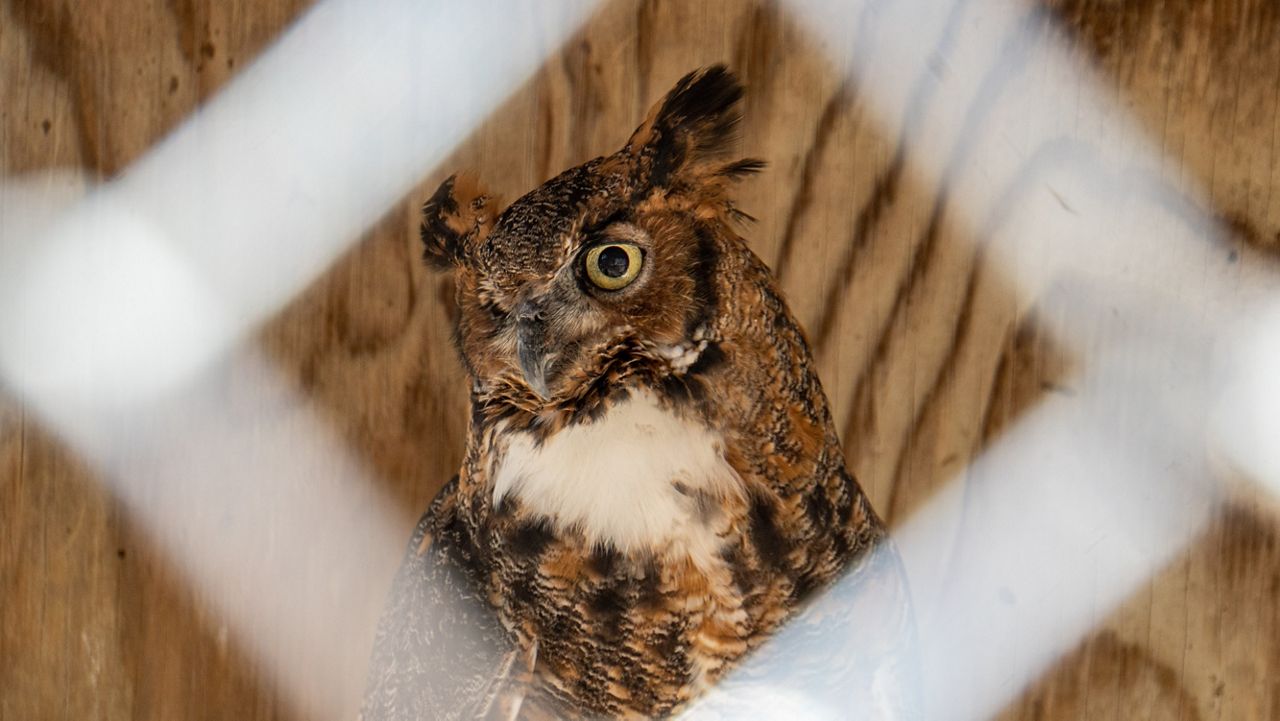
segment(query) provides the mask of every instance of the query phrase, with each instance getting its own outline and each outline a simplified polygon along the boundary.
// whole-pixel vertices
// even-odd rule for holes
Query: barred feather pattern
[[[674,714],[710,687],[885,536],[883,526],[846,466],[808,343],[767,268],[736,233],[727,184],[760,168],[758,161],[725,162],[720,158],[736,124],[741,88],[724,68],[711,68],[682,79],[618,153],[572,169],[517,201],[480,236],[451,238],[452,247],[474,249],[457,270],[460,354],[473,382],[472,413],[463,468],[423,517],[398,579],[378,637],[364,713],[365,721],[431,718],[650,718]],[[665,414],[708,432],[730,473],[735,492],[715,495],[673,477],[658,479],[686,498],[701,532],[717,540],[713,557],[696,557],[677,541],[625,547],[598,539],[515,493],[495,498],[495,478],[516,433],[543,445],[577,424],[606,423],[612,409],[635,397],[653,398]],[[624,293],[603,296],[572,276],[583,250],[624,223],[627,238],[646,238],[647,277]],[[549,398],[524,381],[513,345],[515,308],[537,293],[556,309],[547,313],[559,342]],[[429,217],[426,227],[483,227]],[[431,208],[449,208],[447,199],[435,198]]]

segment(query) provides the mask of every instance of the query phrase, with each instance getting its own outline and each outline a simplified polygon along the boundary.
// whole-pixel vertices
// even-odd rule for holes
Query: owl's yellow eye
[[[639,247],[630,243],[613,243],[596,246],[590,249],[585,257],[586,273],[592,283],[605,290],[618,290],[625,287],[635,280],[639,273],[643,262],[643,254]]]

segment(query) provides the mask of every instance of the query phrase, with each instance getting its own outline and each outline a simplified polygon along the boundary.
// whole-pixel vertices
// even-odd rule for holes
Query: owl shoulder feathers
[[[390,592],[376,636],[367,689],[360,717],[361,721],[379,721],[385,719],[466,719],[513,718],[527,687],[532,664],[528,651],[520,650],[498,620],[486,596],[482,554],[469,528],[458,518],[458,477],[445,485],[416,526]]]

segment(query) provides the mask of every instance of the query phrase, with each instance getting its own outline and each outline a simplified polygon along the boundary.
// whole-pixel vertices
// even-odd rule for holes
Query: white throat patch
[[[499,467],[493,470],[495,504],[510,493],[530,511],[545,516],[561,528],[576,527],[593,543],[610,542],[623,553],[642,549],[686,551],[696,559],[715,552],[719,542],[698,511],[697,493],[716,500],[742,494],[742,482],[723,456],[720,435],[660,408],[651,394],[637,392],[594,422],[572,425],[549,437],[538,447],[529,433],[511,433]]]

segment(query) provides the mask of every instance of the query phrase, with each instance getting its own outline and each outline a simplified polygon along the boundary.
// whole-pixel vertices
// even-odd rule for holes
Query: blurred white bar
[[[595,3],[591,0],[551,3],[482,0],[466,3],[419,0],[327,0],[311,10],[254,64],[146,156],[49,226],[49,233],[36,242],[8,237],[10,227],[24,224],[6,219],[0,253],[22,243],[27,252],[0,257],[0,371],[27,393],[75,396],[94,387],[118,387],[123,402],[178,384],[300,291],[361,233],[416,184],[582,23]]]
[[[595,2],[328,0],[317,6],[230,86],[120,177],[80,198],[84,185],[75,175],[9,179],[0,188],[0,378],[21,393],[35,414],[100,470],[123,505],[217,614],[215,619],[282,690],[300,718],[352,718],[361,694],[373,626],[414,518],[402,514],[314,410],[253,353],[232,353],[238,339],[301,290],[363,231],[408,191],[579,26]]]
[[[1129,290],[1142,290],[1151,302],[1173,303],[1169,313],[1184,313],[1185,322],[1215,322],[1276,291],[1275,273],[1267,262],[1231,261],[1217,225],[1205,213],[1204,193],[1182,174],[1166,171],[1167,163],[1124,108],[1117,105],[1093,70],[1057,43],[1044,10],[1016,0],[907,0],[891,2],[816,0],[786,0],[796,19],[833,50],[833,57],[854,57],[855,63],[845,68],[864,103],[873,109],[888,133],[903,132],[911,173],[906,181],[927,188],[946,188],[945,213],[970,229],[969,237],[990,247],[995,259],[1009,270],[1008,279],[1028,302],[1064,272],[1106,278]],[[866,46],[845,51],[856,40]]]
[[[1180,553],[1216,510],[1218,493],[1205,467],[1202,444],[1188,445],[1190,437],[1161,422],[1147,396],[1159,390],[1127,374],[1101,382],[1098,376],[1075,398],[1052,397],[996,443],[970,470],[968,484],[950,484],[895,533],[915,598],[920,638],[923,718],[938,721],[985,719],[995,716],[1133,592]]]
[[[1204,437],[1210,358],[1205,348],[1198,353],[1181,336],[1141,338],[1129,347],[1122,324],[1098,330],[1110,339],[1093,357],[1089,372],[1071,380],[1065,392],[1052,394],[987,450],[960,478],[948,484],[893,533],[910,591],[892,589],[896,562],[885,556],[866,561],[877,573],[855,572],[827,593],[761,648],[686,717],[692,719],[820,719],[970,721],[994,717],[1153,574],[1159,572],[1200,532],[1219,505],[1221,490],[1208,469]],[[1076,292],[1047,298],[1052,306],[1088,303]],[[1181,353],[1172,370],[1161,368]]]
[[[346,441],[318,420],[320,414],[256,355],[243,352],[210,367],[194,383],[141,409],[115,410],[93,398],[40,407],[37,415],[93,465],[154,549],[193,590],[203,616],[221,640],[246,653],[270,686],[278,689],[299,719],[354,719],[363,686],[375,621],[416,517],[397,508],[365,466],[348,451]]]
[[[1270,490],[1275,498],[1280,498],[1280,296],[1276,302],[1258,313],[1237,323],[1233,342],[1229,347],[1226,389],[1222,399],[1213,410],[1212,425],[1214,446],[1221,454],[1220,460]]]
[[[158,228],[126,205],[109,203],[106,193],[92,193],[79,202],[69,197],[67,188],[84,189],[77,177],[56,176],[9,179],[0,189],[0,365],[0,379],[40,405],[58,405],[92,398],[115,407],[145,404],[184,383],[226,351],[237,332],[225,302],[215,294],[205,278]]]
[[[942,212],[1003,269],[1023,308],[1037,308],[1036,320],[1083,368],[1070,398],[1052,395],[986,452],[962,480],[949,485],[896,533],[919,614],[923,719],[989,719],[1194,538],[1216,508],[1220,494],[1206,459],[1209,413],[1222,392],[1218,348],[1231,360],[1237,346],[1219,347],[1232,320],[1255,313],[1278,289],[1273,267],[1244,248],[1238,265],[1214,223],[1204,214],[1202,193],[1167,168],[1163,157],[1087,68],[1056,43],[1043,10],[1021,2],[787,0],[798,21],[835,50],[833,57],[854,57],[845,71],[890,132],[900,132],[910,170],[907,181],[948,194]],[[1268,429],[1278,424],[1271,409],[1275,347],[1241,377],[1251,402],[1227,403],[1225,416],[1244,421],[1231,452],[1270,470]],[[855,711],[865,689],[845,689]],[[793,649],[790,664],[804,659],[804,649]]]
[[[459,3],[442,0],[328,0],[312,10],[249,70],[119,180],[120,200],[150,219],[179,246],[244,322],[255,322],[292,297],[355,238],[408,191],[511,93],[523,85],[546,57],[580,26],[595,3],[591,0],[552,3],[498,0]]]

